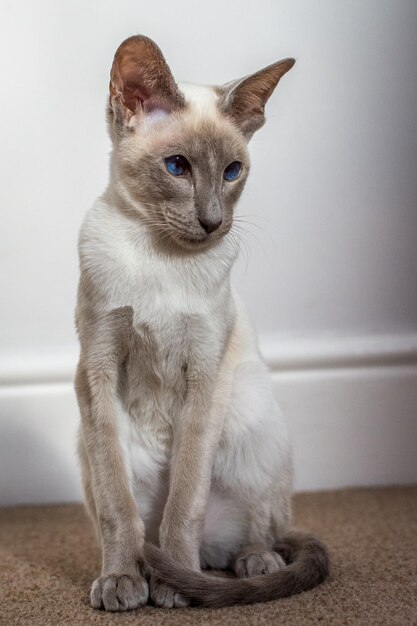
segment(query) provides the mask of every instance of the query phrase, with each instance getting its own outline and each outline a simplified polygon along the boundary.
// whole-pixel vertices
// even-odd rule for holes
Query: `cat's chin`
[[[186,235],[180,234],[175,237],[175,240],[179,246],[184,247],[191,250],[195,249],[204,248],[210,245],[213,242],[209,236],[201,237],[190,237]]]
[[[155,239],[154,245],[155,245],[168,251],[180,253],[197,253],[202,252],[215,246],[223,239],[224,234],[216,234],[216,236],[194,237],[185,235],[182,233],[171,233],[171,236],[167,238],[164,237]]]
[[[229,232],[230,228],[222,232],[217,232],[205,236],[201,238],[185,236],[182,233],[175,236],[175,243],[181,248],[189,252],[200,252],[217,246]]]

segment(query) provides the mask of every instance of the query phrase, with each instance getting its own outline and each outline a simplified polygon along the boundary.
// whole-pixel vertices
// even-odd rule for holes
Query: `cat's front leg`
[[[83,477],[89,511],[95,522],[101,544],[102,554],[102,574],[93,583],[90,595],[92,607],[114,611],[123,611],[136,608],[147,603],[148,597],[148,584],[144,576],[144,525],[139,516],[130,487],[119,440],[117,425],[117,379],[122,343],[112,328],[109,318],[105,326],[90,327],[88,345],[84,345],[76,379],[76,390],[81,413],[80,453],[83,470]],[[100,338],[96,343],[93,337]]]
[[[176,426],[174,433],[174,443],[170,477],[170,490],[159,533],[160,545],[163,551],[168,553],[180,566],[200,572],[200,549],[205,516],[211,483],[213,460],[223,427],[225,406],[229,398],[231,386],[231,373],[225,358],[215,378],[216,383],[202,375],[196,375],[191,371],[189,380],[187,401],[180,421]],[[151,599],[157,606],[172,607],[179,607],[188,605],[187,599],[153,577],[150,584]]]

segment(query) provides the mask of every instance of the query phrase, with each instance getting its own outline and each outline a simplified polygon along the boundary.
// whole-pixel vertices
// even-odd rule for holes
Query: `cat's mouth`
[[[219,239],[219,237],[214,237],[208,234],[198,235],[185,234],[185,233],[179,231],[175,233],[175,238],[179,245],[185,246],[189,249],[193,248],[198,249],[207,247],[215,241]]]
[[[193,233],[187,233],[179,229],[177,230],[171,230],[169,235],[164,239],[165,242],[169,242],[173,245],[189,252],[203,251],[217,244],[223,237],[227,233],[229,229],[221,232],[199,234]]]
[[[181,230],[175,231],[175,238],[179,245],[188,249],[200,250],[208,248],[217,244],[231,229],[232,223],[224,223],[220,228],[210,233],[205,232],[196,234],[194,233],[186,233]]]
[[[232,224],[226,219],[219,227],[209,233],[204,226],[200,224],[190,224],[191,228],[186,228],[187,224],[182,220],[177,220],[171,215],[162,213],[162,222],[156,223],[149,221],[148,225],[154,237],[155,243],[161,245],[165,248],[179,248],[188,251],[201,251],[215,245],[228,233]]]

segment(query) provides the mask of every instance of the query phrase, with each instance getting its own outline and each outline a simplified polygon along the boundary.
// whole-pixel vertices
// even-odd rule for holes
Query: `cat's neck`
[[[196,253],[178,254],[155,247],[154,242],[145,223],[122,210],[120,206],[115,204],[115,196],[106,192],[93,206],[87,215],[81,231],[79,245],[81,269],[94,276],[95,283],[105,287],[105,299],[114,307],[130,304],[139,294],[142,299],[154,299],[156,294],[167,294],[176,289],[182,298],[189,302],[202,302],[206,299],[223,299],[230,290],[230,273],[238,251],[235,236],[226,234],[215,246]]]

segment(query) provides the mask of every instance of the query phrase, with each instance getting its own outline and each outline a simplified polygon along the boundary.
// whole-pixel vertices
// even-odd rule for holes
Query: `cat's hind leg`
[[[235,369],[231,401],[215,469],[219,482],[227,487],[241,503],[245,503],[245,515],[247,520],[244,542],[236,552],[231,564],[237,576],[242,578],[271,574],[286,567],[285,560],[274,548],[282,539],[290,524],[291,512],[291,490],[292,476],[291,453],[286,425],[273,396],[269,375],[263,363],[255,360],[239,364]]]
[[[262,543],[248,545],[238,554],[234,564],[234,571],[237,576],[241,578],[271,574],[286,567],[286,563],[280,554],[272,550],[270,550]]]

